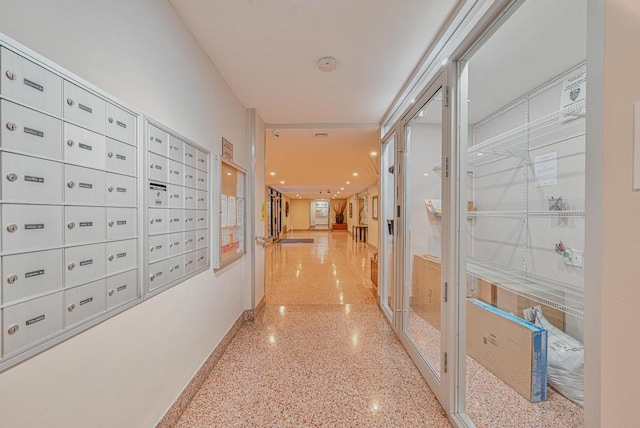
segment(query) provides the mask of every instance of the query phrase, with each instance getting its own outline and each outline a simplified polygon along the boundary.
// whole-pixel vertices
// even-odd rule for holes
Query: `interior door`
[[[397,231],[401,256],[401,273],[402,295],[401,340],[433,391],[444,405],[446,384],[443,379],[446,368],[446,306],[444,302],[444,283],[441,272],[446,272],[445,264],[446,223],[443,223],[443,212],[446,213],[444,177],[447,169],[443,164],[444,143],[447,130],[443,124],[447,107],[443,104],[446,76],[443,72],[427,89],[402,121],[399,143],[399,203],[401,210]]]
[[[380,184],[381,188],[380,209],[380,238],[379,277],[381,282],[380,291],[380,305],[391,323],[395,325],[394,314],[396,306],[395,256],[396,252],[395,241],[395,223],[396,219],[397,195],[396,171],[397,133],[394,133],[382,142]]]

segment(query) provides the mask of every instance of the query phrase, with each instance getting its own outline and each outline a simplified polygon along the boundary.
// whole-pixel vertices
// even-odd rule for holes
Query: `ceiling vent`
[[[316,138],[326,138],[328,137],[328,133],[326,132],[316,132],[315,135]]]

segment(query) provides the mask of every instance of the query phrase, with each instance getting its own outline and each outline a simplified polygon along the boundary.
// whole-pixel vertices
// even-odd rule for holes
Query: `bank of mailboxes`
[[[149,267],[148,290],[152,291],[178,280],[182,277],[198,270],[209,266],[209,230],[208,153],[200,149],[156,125],[150,122],[147,125],[147,162],[148,180],[147,184],[148,222],[148,257]]]
[[[113,103],[4,47],[0,47],[0,123],[0,158],[1,232],[0,236],[1,314],[2,338],[0,353],[2,358],[9,357],[66,330],[86,322],[139,297],[138,277],[137,140],[137,117]],[[162,206],[189,209],[178,214],[168,211],[166,221],[173,218],[199,217],[198,192],[207,188],[198,186],[196,180],[195,192],[189,191],[189,200],[169,202],[168,198]],[[166,146],[168,159],[161,171],[168,184],[180,184],[187,167],[174,165],[175,154]],[[197,228],[187,221],[181,228],[171,228],[171,232],[183,232],[188,242],[183,248],[198,250],[189,240],[197,238]],[[189,165],[196,167],[198,152],[190,149]],[[196,170],[188,169],[189,177],[198,177]],[[186,196],[184,191],[173,187],[170,191]]]

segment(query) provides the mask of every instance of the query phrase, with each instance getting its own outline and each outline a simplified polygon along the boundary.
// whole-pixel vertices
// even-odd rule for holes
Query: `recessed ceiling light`
[[[342,192],[338,191],[335,193],[339,194]]]
[[[415,98],[412,98],[410,102],[411,104],[415,103]]]
[[[347,181],[346,184],[349,185],[350,183],[350,181]]]
[[[231,176],[233,174],[231,172],[227,172],[226,174],[227,176]]]
[[[371,153],[370,151],[370,156],[374,157],[377,156],[377,152],[373,151]]]
[[[344,186],[343,188],[342,186],[340,190],[344,190]]]
[[[444,66],[447,65],[448,61],[448,58],[444,58],[442,61],[442,65]]]
[[[301,195],[297,194],[295,195],[298,197]]]
[[[425,173],[422,175],[426,176],[429,176],[429,173]]]
[[[324,57],[319,59],[317,65],[319,70],[323,71],[324,72],[330,72],[334,71],[337,67],[337,63],[334,57]]]
[[[270,175],[272,176],[275,176],[276,174],[276,173],[272,171],[271,173],[270,171]]]
[[[477,156],[483,156],[483,154],[484,153],[481,152],[477,153]]]
[[[353,174],[354,177],[357,177],[358,175],[357,171],[356,173],[355,171]]]
[[[285,184],[285,181],[282,180],[281,182],[280,180],[280,184]]]

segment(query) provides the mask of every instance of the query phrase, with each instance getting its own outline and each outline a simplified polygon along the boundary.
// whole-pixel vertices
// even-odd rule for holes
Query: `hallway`
[[[266,309],[256,322],[248,324],[238,333],[180,420],[179,427],[275,427],[421,427],[449,427],[441,407],[388,325],[376,304],[369,276],[369,251],[365,243],[356,243],[346,232],[296,232],[287,238],[314,238],[314,243],[277,244],[270,247],[267,258]]]

